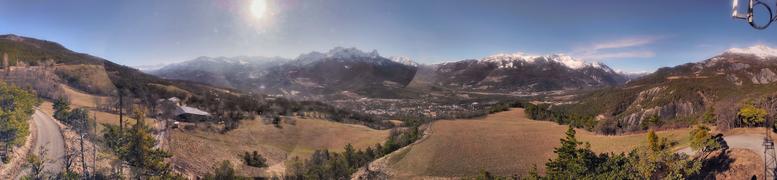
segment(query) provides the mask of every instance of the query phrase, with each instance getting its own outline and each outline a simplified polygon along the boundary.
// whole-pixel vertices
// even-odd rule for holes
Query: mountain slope
[[[290,60],[280,58],[250,57],[233,57],[235,58],[219,57],[214,58],[208,57],[200,57],[190,61],[165,66],[157,70],[149,71],[150,73],[166,79],[173,79],[197,82],[223,87],[234,88],[246,88],[245,82],[249,82],[266,75],[268,68],[280,65]]]
[[[624,86],[596,91],[581,97],[578,103],[572,105],[556,107],[574,114],[589,116],[596,116],[602,119],[596,128],[605,133],[618,133],[628,131],[644,130],[649,127],[662,127],[685,126],[704,119],[702,115],[706,113],[718,118],[710,120],[717,122],[719,128],[736,127],[742,124],[736,121],[736,112],[739,106],[748,102],[762,102],[765,97],[774,96],[777,91],[777,49],[764,46],[756,46],[742,49],[731,49],[721,54],[700,62],[685,64],[673,67],[662,68],[651,74],[630,82]]]
[[[624,83],[627,79],[602,63],[587,63],[565,55],[532,56],[521,53],[513,54],[500,54],[486,57],[479,60],[465,60],[456,62],[440,64],[436,71],[436,85],[457,89],[502,92],[536,92],[541,91],[585,89],[612,86]]]

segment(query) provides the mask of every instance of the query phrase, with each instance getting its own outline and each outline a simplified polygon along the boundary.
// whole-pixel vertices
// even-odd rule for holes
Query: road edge
[[[17,152],[16,150],[13,154],[13,158],[8,163],[3,165],[0,169],[0,179],[12,179],[19,176],[22,171],[23,165],[26,164],[25,160],[29,154],[34,152],[33,143],[34,145],[37,140],[37,124],[33,119],[34,113],[28,121],[29,125],[30,125],[28,129],[30,133],[25,140],[25,144],[17,148]],[[36,107],[35,111],[39,111]]]

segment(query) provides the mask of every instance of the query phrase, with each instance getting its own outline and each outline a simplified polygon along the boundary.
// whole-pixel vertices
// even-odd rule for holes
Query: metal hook
[[[751,26],[756,29],[762,30],[768,28],[772,22],[777,21],[777,17],[775,17],[770,6],[767,4],[759,0],[748,0],[748,6],[747,13],[743,15],[738,13],[738,4],[739,0],[732,0],[732,17],[736,19],[746,19]],[[769,15],[769,21],[765,24],[761,25],[757,24],[754,20],[754,8],[759,5],[765,7]]]

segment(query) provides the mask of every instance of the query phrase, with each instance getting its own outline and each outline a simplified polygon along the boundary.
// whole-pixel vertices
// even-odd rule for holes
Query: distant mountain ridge
[[[354,48],[335,47],[327,52],[313,52],[303,54],[294,59],[270,58],[249,62],[245,57],[223,58],[211,58],[203,57],[193,60],[167,66],[151,73],[164,78],[193,81],[263,93],[278,94],[289,96],[313,96],[349,93],[356,93],[363,96],[384,98],[397,96],[413,80],[424,81],[426,85],[436,86],[444,89],[501,92],[536,92],[541,91],[586,89],[619,85],[629,80],[626,76],[616,72],[603,63],[589,63],[561,54],[534,56],[521,53],[492,55],[478,60],[466,60],[455,62],[427,65],[420,64],[407,57],[395,56],[385,58],[375,50],[367,52]],[[422,68],[425,73],[416,73]]]
[[[627,81],[627,77],[616,72],[603,63],[590,63],[561,54],[546,55],[542,56],[528,55],[524,53],[516,53],[512,54],[499,54],[490,56],[477,60],[466,60],[439,64],[436,71],[436,78],[437,85],[458,89],[481,90],[504,92],[520,91],[531,92],[561,90],[572,90],[614,86],[619,85]]]
[[[337,47],[323,53],[316,51],[300,55],[296,59],[249,57],[217,58],[202,57],[197,59],[167,66],[151,73],[167,79],[175,79],[192,81],[262,93],[290,96],[316,96],[338,94],[344,92],[352,92],[371,97],[395,97],[394,90],[404,88],[412,79],[416,69],[412,61],[405,59],[397,61],[380,56],[377,51],[365,52],[355,48],[347,48]]]

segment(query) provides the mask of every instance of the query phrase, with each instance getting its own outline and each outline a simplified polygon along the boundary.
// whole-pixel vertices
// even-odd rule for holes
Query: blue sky
[[[598,0],[581,1],[541,0],[486,1],[440,0],[255,0],[266,4],[266,11],[257,16],[251,9],[254,0],[231,1],[227,0],[121,0],[32,1],[0,0],[0,34],[15,34],[56,41],[73,50],[99,56],[119,63],[133,66],[184,61],[200,56],[272,56],[293,57],[311,51],[325,51],[337,46],[356,47],[365,50],[377,49],[383,56],[407,56],[423,63],[431,63],[476,58],[498,53],[524,52],[534,54],[564,53],[589,61],[605,62],[615,69],[630,71],[650,71],[663,66],[671,66],[705,59],[733,47],[743,47],[759,44],[777,46],[777,26],[764,30],[751,29],[744,21],[732,20],[730,0],[652,0],[648,1]]]

